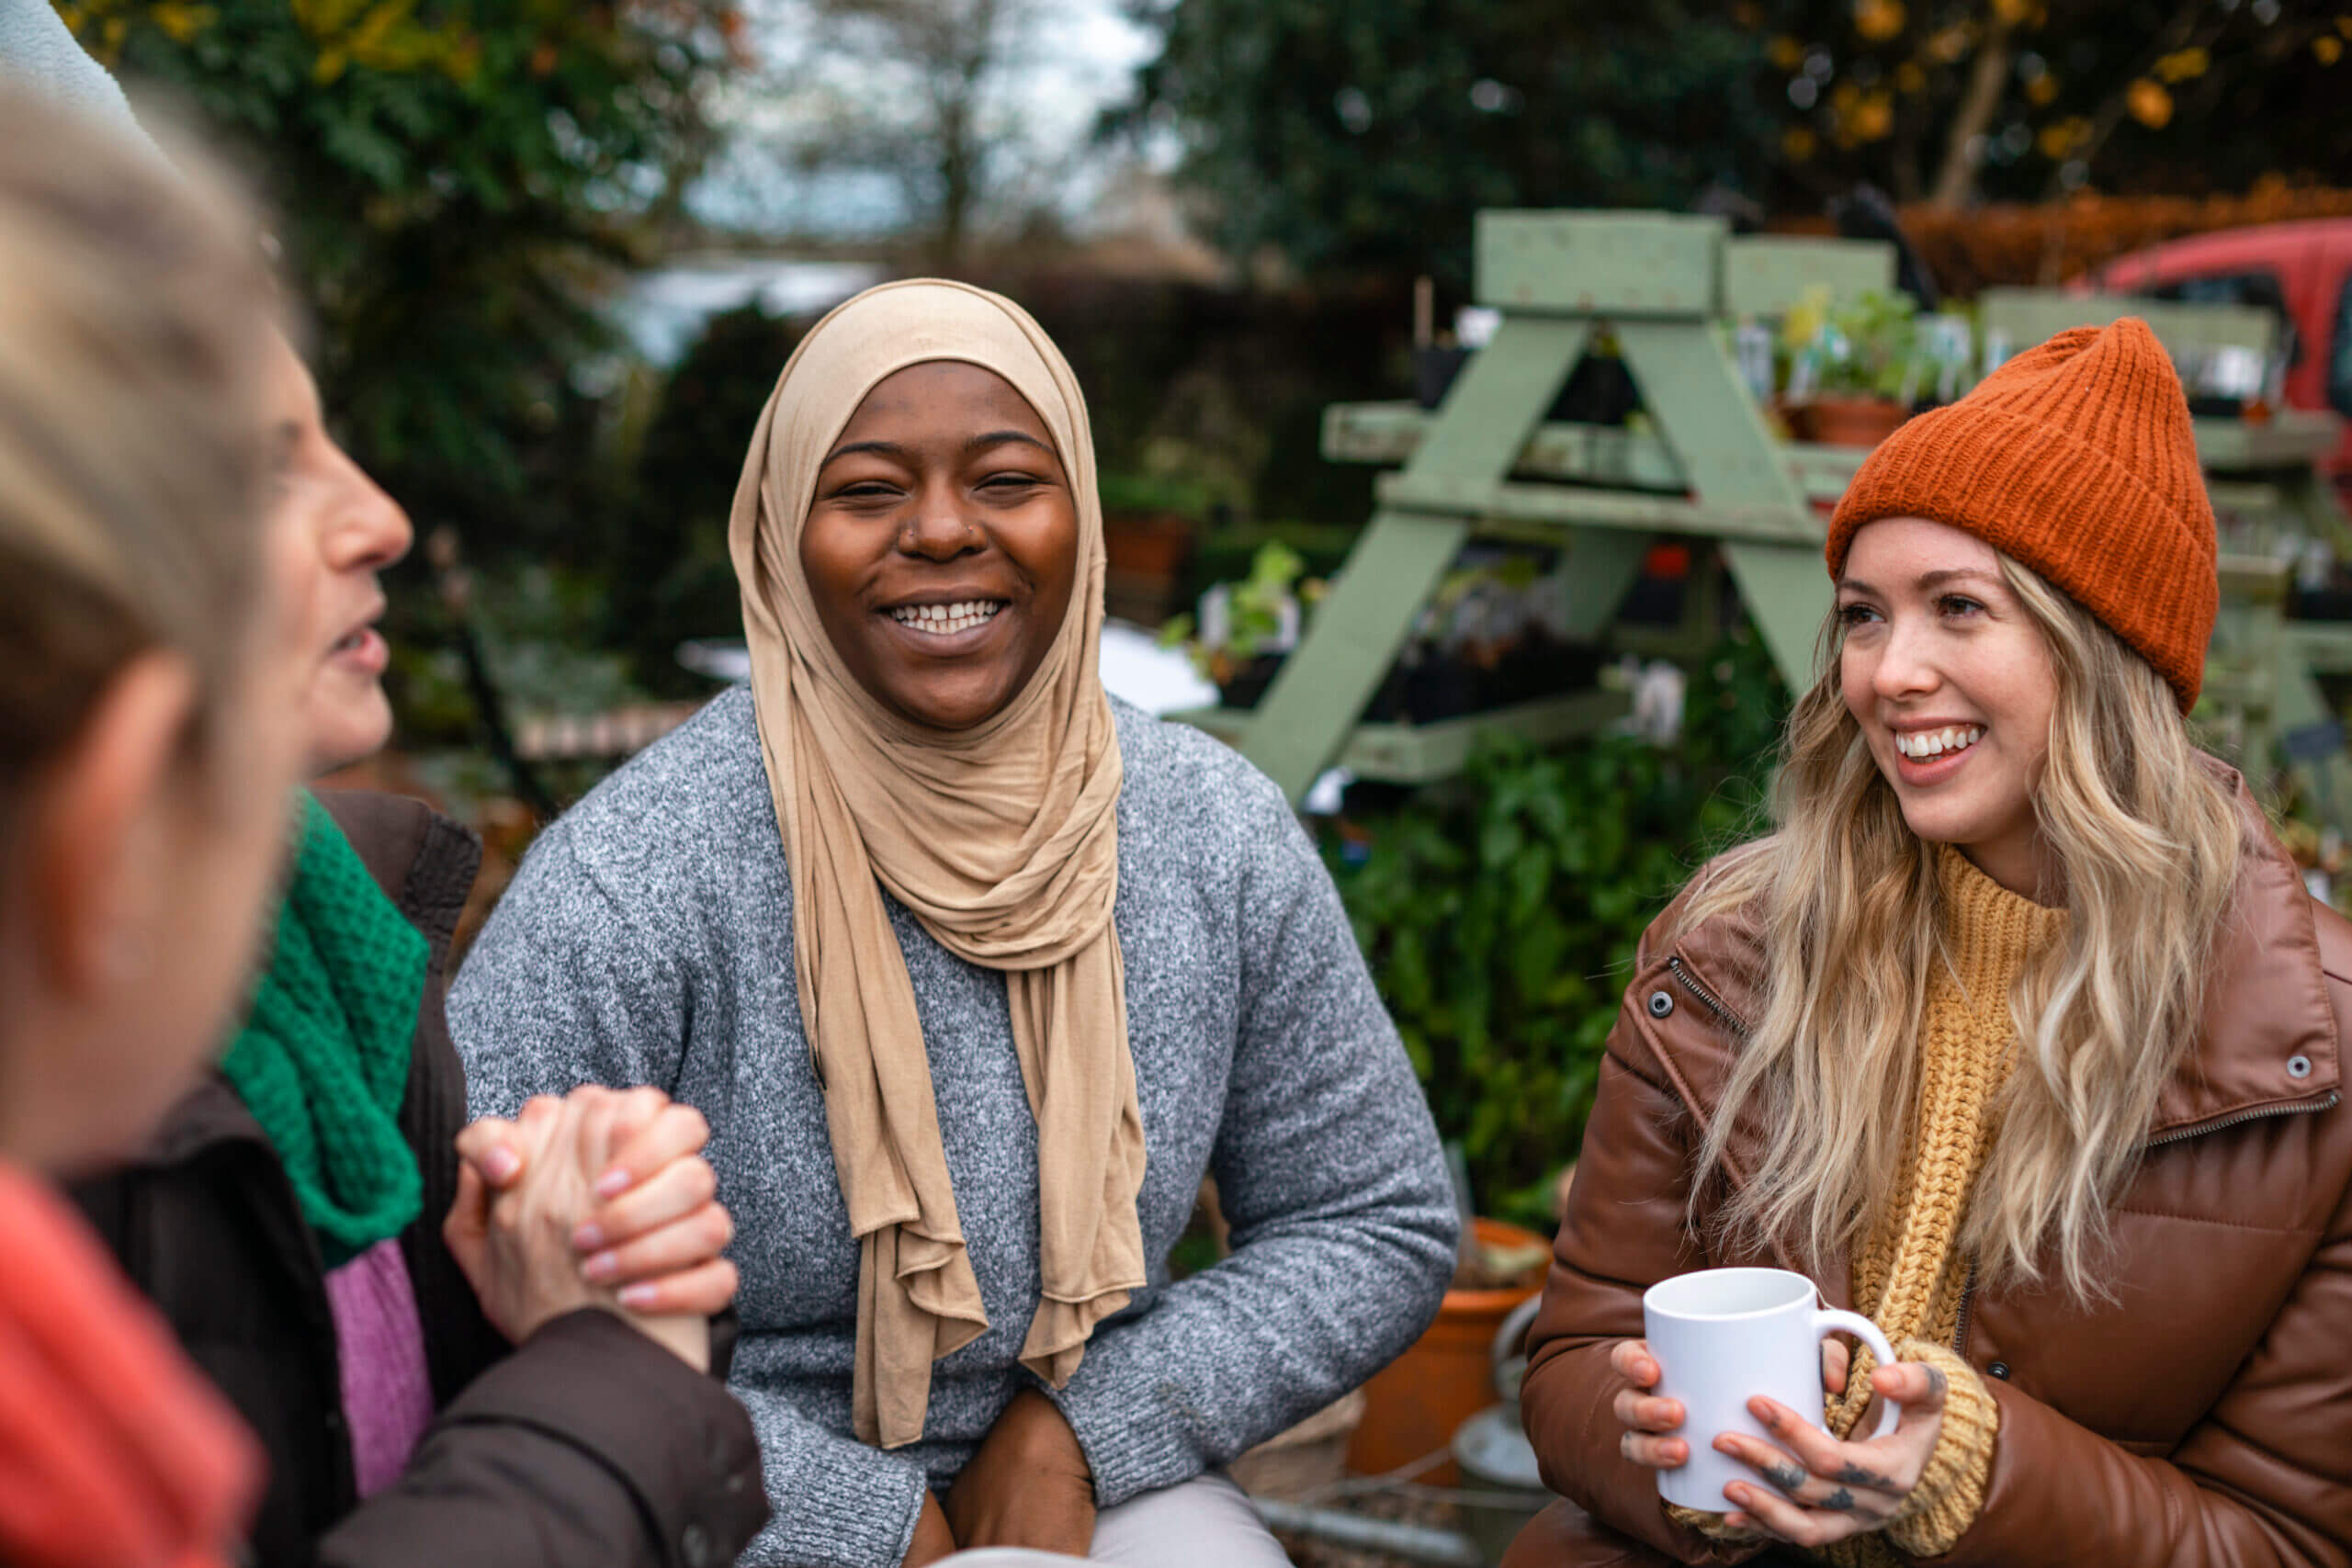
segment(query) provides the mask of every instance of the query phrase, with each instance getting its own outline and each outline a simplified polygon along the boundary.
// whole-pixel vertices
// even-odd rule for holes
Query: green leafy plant
[[[1462,1139],[1483,1213],[1548,1225],[1550,1174],[1575,1156],[1640,933],[1696,866],[1753,828],[1770,751],[1788,700],[1758,641],[1747,636],[1727,643],[1692,675],[1681,745],[1665,750],[1631,737],[1608,736],[1546,751],[1511,741],[1478,753],[1460,778],[1417,793],[1389,811],[1347,821],[1328,845],[1342,898],[1445,1136]]]
[[[1255,553],[1248,577],[1228,586],[1225,635],[1214,642],[1198,636],[1195,618],[1188,614],[1176,615],[1162,626],[1159,638],[1163,647],[1183,646],[1202,677],[1220,683],[1229,679],[1238,668],[1262,653],[1275,651],[1282,634],[1286,603],[1312,598],[1313,584],[1301,581],[1306,562],[1299,553],[1278,538],[1266,541]]]
[[[288,276],[318,326],[315,359],[324,396],[346,446],[419,517],[459,525],[477,558],[502,549],[534,558],[590,553],[613,478],[590,458],[600,421],[599,367],[615,345],[596,299],[652,231],[676,215],[685,184],[714,144],[702,107],[740,59],[742,17],[729,0],[682,0],[664,6],[573,6],[545,0],[484,6],[437,0],[75,0],[59,10],[86,47],[134,84],[156,83],[195,108],[207,130],[244,148],[278,207]]]
[[[1819,350],[1817,391],[1907,401],[1934,378],[1921,346],[1915,301],[1906,294],[1869,292],[1848,303],[1831,307],[1817,344]]]

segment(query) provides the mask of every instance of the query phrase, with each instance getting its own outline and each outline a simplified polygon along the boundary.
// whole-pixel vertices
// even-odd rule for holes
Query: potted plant
[[[1106,595],[1113,613],[1150,619],[1165,611],[1177,594],[1197,533],[1194,518],[1204,513],[1210,504],[1203,487],[1141,476],[1114,473],[1102,476],[1098,486],[1104,513],[1106,563]]]
[[[1463,1422],[1496,1402],[1493,1351],[1498,1331],[1512,1311],[1540,1292],[1552,1252],[1550,1241],[1532,1231],[1479,1215],[1470,1222],[1452,1283],[1433,1324],[1408,1350],[1364,1386],[1364,1410],[1348,1446],[1347,1467],[1362,1474],[1381,1474],[1414,1464],[1447,1449]],[[1416,1478],[1433,1484],[1451,1484],[1458,1476],[1450,1459]]]
[[[1873,446],[1908,418],[1915,400],[1932,377],[1921,347],[1915,303],[1907,294],[1869,292],[1846,304],[1792,311],[1788,325],[1794,331],[1814,328],[1793,356],[1789,397],[1798,434],[1820,445]]]
[[[1255,551],[1247,578],[1216,585],[1202,596],[1198,616],[1180,614],[1163,625],[1159,637],[1163,647],[1184,646],[1196,670],[1219,689],[1221,705],[1229,708],[1254,708],[1289,649],[1296,644],[1306,603],[1320,594],[1320,581],[1304,579],[1305,558],[1280,539],[1269,539]]]

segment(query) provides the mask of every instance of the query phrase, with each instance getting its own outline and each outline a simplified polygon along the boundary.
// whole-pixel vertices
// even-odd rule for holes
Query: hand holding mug
[[[1615,1418],[1627,1429],[1620,1436],[1620,1453],[1632,1463],[1661,1471],[1677,1468],[1688,1461],[1688,1442],[1679,1434],[1686,1415],[1679,1401],[1652,1395],[1662,1373],[1645,1339],[1620,1340],[1611,1351],[1610,1365],[1629,1385],[1618,1392],[1611,1405]],[[1845,1390],[1851,1361],[1844,1343],[1831,1338],[1821,1343],[1824,1393],[1832,1396]]]
[[[1815,1285],[1801,1274],[1782,1269],[1736,1268],[1695,1271],[1659,1282],[1644,1293],[1645,1340],[1616,1351],[1618,1370],[1634,1385],[1617,1399],[1626,1457],[1657,1470],[1659,1496],[1669,1504],[1707,1512],[1729,1511],[1726,1523],[1804,1546],[1819,1545],[1885,1525],[1917,1482],[1939,1432],[1945,1387],[1934,1368],[1898,1365],[1882,1331],[1858,1313],[1819,1307]],[[1867,1439],[1840,1443],[1815,1426],[1822,1406],[1812,1387],[1816,1371],[1831,1393],[1843,1390],[1847,1359],[1819,1348],[1828,1334],[1849,1332],[1869,1346],[1879,1361],[1871,1383],[1879,1396]]]
[[[1901,1414],[1891,1434],[1860,1442],[1839,1442],[1786,1406],[1762,1396],[1750,1401],[1750,1410],[1781,1447],[1730,1432],[1715,1438],[1715,1450],[1754,1469],[1770,1485],[1740,1481],[1725,1486],[1726,1496],[1739,1506],[1725,1519],[1732,1527],[1757,1529],[1800,1547],[1817,1548],[1887,1524],[1917,1483],[1939,1438],[1949,1383],[1940,1369],[1921,1363],[1898,1363],[1874,1368],[1871,1385],[1881,1400],[1898,1404]]]

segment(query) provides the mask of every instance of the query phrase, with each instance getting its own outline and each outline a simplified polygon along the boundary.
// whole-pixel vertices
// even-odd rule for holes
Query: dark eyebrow
[[[847,456],[865,453],[873,453],[904,461],[909,456],[908,450],[899,445],[877,440],[844,444],[827,456],[820,468]]]
[[[994,446],[1010,443],[1023,443],[1033,446],[1051,457],[1057,457],[1051,446],[1024,433],[1015,430],[1004,429],[974,436],[965,444],[965,453],[968,455]]]
[[[1021,443],[1035,447],[1047,456],[1057,457],[1052,447],[1020,431],[1006,429],[975,435],[964,444],[964,452],[968,455],[1008,443]],[[874,440],[845,444],[830,453],[820,468],[847,456],[866,453],[876,454],[902,462],[912,462],[910,448],[896,443]]]

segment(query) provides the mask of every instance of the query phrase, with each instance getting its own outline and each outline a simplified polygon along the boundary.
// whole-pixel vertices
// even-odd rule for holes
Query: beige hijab
[[[1000,296],[954,283],[920,279],[871,288],[826,315],[791,355],[754,434],[730,517],[729,545],[742,595],[762,750],[791,876],[798,997],[853,1233],[863,1241],[852,1414],[860,1439],[895,1449],[922,1437],[933,1365],[988,1328],[944,1159],[917,1001],[881,894],[887,888],[949,952],[1006,974],[1014,1043],[1038,1136],[1041,1294],[1020,1359],[1057,1388],[1076,1371],[1093,1325],[1123,1307],[1147,1277],[1136,1206],[1146,1154],[1127,1034],[1121,951],[1113,923],[1121,757],[1097,667],[1105,557],[1090,427],[1080,387],[1058,350],[1023,309]],[[842,664],[817,615],[798,550],[820,467],[869,389],[899,368],[944,359],[992,369],[1023,395],[1051,433],[1076,499],[1080,570],[1064,624],[1028,686],[994,717],[966,731],[936,731],[899,718],[865,692]]]

